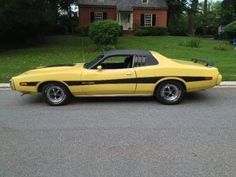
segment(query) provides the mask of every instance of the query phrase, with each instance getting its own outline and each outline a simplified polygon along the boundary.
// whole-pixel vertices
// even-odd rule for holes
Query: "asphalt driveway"
[[[189,94],[183,104],[175,106],[165,106],[158,103],[152,98],[89,98],[75,99],[70,105],[62,107],[50,107],[45,104],[40,96],[25,96],[21,97],[18,93],[9,91],[0,91],[0,177],[236,177],[236,89],[217,88],[208,91]]]

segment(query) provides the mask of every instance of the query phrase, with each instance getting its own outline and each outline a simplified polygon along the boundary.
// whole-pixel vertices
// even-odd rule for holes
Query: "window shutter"
[[[91,12],[90,14],[90,18],[91,24],[94,20],[94,12]]]
[[[141,14],[141,26],[144,26],[144,14]]]
[[[152,14],[152,26],[156,26],[156,14]]]
[[[107,18],[107,13],[105,12],[103,12],[103,20],[106,20]]]

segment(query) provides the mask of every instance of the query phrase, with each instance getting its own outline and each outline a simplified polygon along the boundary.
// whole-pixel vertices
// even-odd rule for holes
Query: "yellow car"
[[[96,58],[96,59],[88,63],[49,66],[28,71],[11,79],[10,83],[13,90],[16,90],[25,94],[31,94],[42,93],[46,101],[50,105],[55,106],[67,104],[70,100],[72,96],[128,96],[132,95],[137,96],[155,96],[161,103],[169,105],[177,104],[181,102],[185,93],[188,92],[198,91],[208,89],[220,84],[222,77],[217,68],[214,67],[207,62],[199,60],[186,61],[170,59],[154,51],[130,50],[113,50],[104,53]]]

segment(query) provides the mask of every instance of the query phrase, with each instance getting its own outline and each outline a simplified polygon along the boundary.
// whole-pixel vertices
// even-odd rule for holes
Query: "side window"
[[[154,58],[152,57],[154,56],[135,56],[134,59],[134,67],[142,67],[146,66],[157,65],[158,63],[158,61]]]
[[[99,65],[101,65],[103,69],[119,69],[132,68],[133,60],[133,56],[129,56],[125,55],[126,56],[120,55],[118,56],[113,56],[109,57],[102,61]]]

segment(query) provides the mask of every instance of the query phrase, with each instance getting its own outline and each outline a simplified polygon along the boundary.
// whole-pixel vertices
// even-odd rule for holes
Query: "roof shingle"
[[[148,3],[142,3],[142,0],[78,0],[78,4],[81,5],[101,6],[116,6],[118,11],[132,11],[134,7],[135,8],[154,8],[167,9],[168,6],[167,5],[166,0],[148,0]]]

